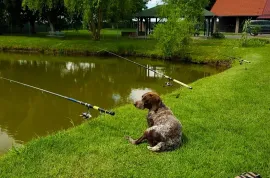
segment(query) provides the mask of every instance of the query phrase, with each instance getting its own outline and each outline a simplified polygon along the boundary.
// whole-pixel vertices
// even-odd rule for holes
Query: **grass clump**
[[[244,44],[242,44],[242,47],[260,47],[265,46],[265,45],[270,43],[270,41],[268,39],[256,38],[250,38],[249,40],[248,38]]]
[[[179,89],[173,93],[163,96],[164,103],[171,108],[182,123],[185,142],[181,148],[175,151],[162,153],[152,153],[146,147],[146,143],[138,146],[130,145],[124,138],[125,134],[138,138],[146,127],[145,116],[147,112],[138,110],[133,105],[127,105],[116,109],[116,117],[103,116],[85,123],[80,126],[32,141],[19,150],[10,152],[0,159],[0,177],[163,177],[234,177],[244,172],[253,171],[259,173],[264,177],[270,176],[270,137],[269,130],[270,124],[269,120],[270,116],[269,109],[270,97],[268,97],[270,89],[269,77],[270,73],[270,63],[268,59],[270,52],[270,45],[264,47],[243,49],[237,51],[247,60],[251,61],[246,70],[244,66],[238,65],[220,74],[202,79],[192,84],[193,90]],[[180,93],[180,98],[175,97]]]

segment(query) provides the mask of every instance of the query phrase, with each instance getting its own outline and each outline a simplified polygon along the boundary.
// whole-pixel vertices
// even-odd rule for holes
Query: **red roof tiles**
[[[270,0],[267,0],[266,4],[265,5],[264,12],[263,10],[263,15],[270,15]]]
[[[269,4],[270,2],[269,0],[221,0],[217,0],[211,11],[212,12],[218,16],[258,16],[262,15],[265,8],[266,2],[267,1],[268,1]]]
[[[270,0],[267,0],[266,4],[265,5],[265,9],[264,7],[263,14],[257,18],[260,19],[270,19]]]

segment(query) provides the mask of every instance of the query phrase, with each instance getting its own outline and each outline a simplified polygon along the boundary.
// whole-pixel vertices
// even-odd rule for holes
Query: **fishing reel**
[[[80,117],[81,117],[87,120],[91,118],[92,116],[88,108],[88,111],[81,114]]]
[[[240,65],[247,64],[248,63],[252,63],[249,61],[245,60],[241,60],[239,61]],[[247,66],[245,65],[245,70],[247,70]]]
[[[168,82],[164,82],[166,83],[162,86],[165,87],[169,87],[173,86],[173,82],[172,84],[173,79],[169,78],[168,77]]]
[[[245,63],[252,63],[249,61],[245,60],[241,60],[239,61],[240,65],[243,65]]]

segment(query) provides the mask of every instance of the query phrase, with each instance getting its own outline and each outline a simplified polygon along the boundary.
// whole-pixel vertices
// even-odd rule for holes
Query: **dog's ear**
[[[151,110],[156,111],[160,108],[162,102],[160,97],[157,95],[152,95],[151,98],[151,102],[152,106]]]

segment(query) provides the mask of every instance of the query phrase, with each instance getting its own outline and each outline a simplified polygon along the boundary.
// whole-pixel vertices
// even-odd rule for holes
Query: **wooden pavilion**
[[[159,17],[158,12],[162,5],[158,5],[158,6],[148,9],[147,9],[136,14],[135,13],[135,17],[137,20],[137,35],[140,36],[146,36],[150,34],[155,25],[161,22],[166,22],[166,19],[163,19]],[[205,17],[204,26],[204,35],[207,36],[211,36],[213,32],[214,26],[214,17],[215,17],[214,13],[211,12],[205,9],[203,11],[203,16]]]

